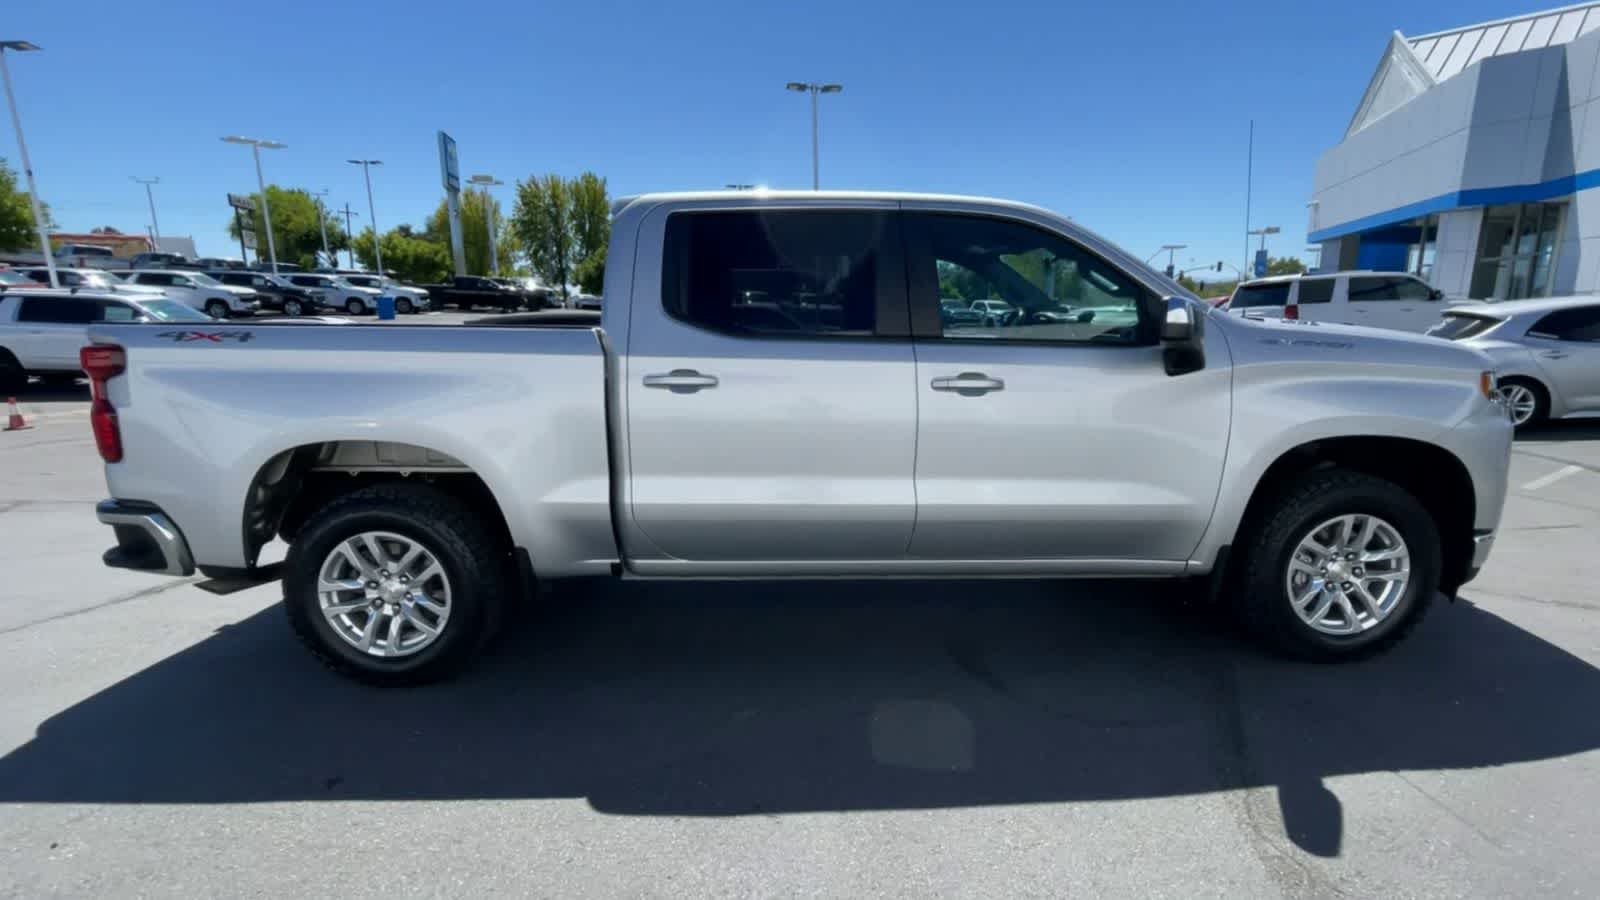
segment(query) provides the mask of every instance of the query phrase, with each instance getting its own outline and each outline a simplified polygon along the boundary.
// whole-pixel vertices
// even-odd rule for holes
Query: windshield
[[[198,272],[188,272],[184,273],[193,280],[198,285],[209,287],[222,287],[223,285],[217,280],[206,274]]]
[[[1278,282],[1240,286],[1235,292],[1229,305],[1233,309],[1275,306],[1286,306],[1293,281]]]
[[[167,322],[194,322],[211,321],[210,317],[195,309],[179,302],[165,299],[156,299],[152,300],[143,300],[138,303],[139,308],[153,320]]]
[[[1504,321],[1491,316],[1467,313],[1447,313],[1441,321],[1427,330],[1427,335],[1455,341],[1465,340],[1485,334]]]

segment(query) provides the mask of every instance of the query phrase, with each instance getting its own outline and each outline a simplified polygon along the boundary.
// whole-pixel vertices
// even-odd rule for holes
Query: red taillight
[[[1283,318],[1289,320],[1298,320],[1298,306],[1295,304],[1289,304],[1284,307]]]
[[[106,381],[124,372],[126,367],[125,351],[117,345],[89,345],[80,349],[80,366],[90,380],[92,396],[90,420],[99,453],[104,461],[112,463],[122,461],[123,451],[117,415],[106,395]]]

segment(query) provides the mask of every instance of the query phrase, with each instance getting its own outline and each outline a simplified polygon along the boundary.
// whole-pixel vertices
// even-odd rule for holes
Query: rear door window
[[[98,314],[95,320],[106,322],[134,322],[139,318],[140,312],[130,305],[115,301],[98,301]]]
[[[1600,342],[1600,305],[1559,310],[1545,316],[1529,329],[1529,335],[1547,337],[1565,341]]]
[[[1464,340],[1481,335],[1500,324],[1502,320],[1489,316],[1459,313],[1446,313],[1440,322],[1429,329],[1426,333],[1430,336],[1457,341]]]
[[[672,317],[705,329],[738,335],[836,337],[873,335],[878,327],[879,284],[886,243],[899,240],[890,215],[879,211],[750,211],[678,212],[667,220],[662,292],[664,308]]]
[[[1229,307],[1235,309],[1262,307],[1281,307],[1287,305],[1292,282],[1287,281],[1253,285],[1247,284],[1236,289]]]
[[[1299,290],[1297,300],[1298,304],[1325,304],[1331,302],[1336,279],[1328,278],[1319,279],[1300,279],[1299,284]]]
[[[1348,298],[1350,302],[1397,301],[1406,300],[1424,300],[1428,298],[1428,289],[1418,282],[1402,277],[1356,276],[1349,279]]]

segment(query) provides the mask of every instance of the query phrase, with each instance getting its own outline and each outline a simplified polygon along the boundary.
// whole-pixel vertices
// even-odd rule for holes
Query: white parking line
[[[1529,491],[1541,489],[1579,472],[1584,471],[1583,467],[1575,465],[1568,465],[1556,471],[1528,482],[1522,485],[1522,490]]]

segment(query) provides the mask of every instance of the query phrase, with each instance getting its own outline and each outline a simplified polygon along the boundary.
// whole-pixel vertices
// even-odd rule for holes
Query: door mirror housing
[[[1160,328],[1160,338],[1163,348],[1163,362],[1168,376],[1176,376],[1203,369],[1205,364],[1203,345],[1204,317],[1188,300],[1177,297],[1168,297],[1165,302],[1166,309]]]
[[[1434,288],[1429,291],[1429,301],[1437,301],[1443,299],[1445,293],[1440,289]]]

